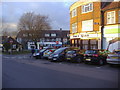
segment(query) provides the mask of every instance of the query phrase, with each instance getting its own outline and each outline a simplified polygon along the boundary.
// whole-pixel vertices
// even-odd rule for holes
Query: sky
[[[19,1],[14,1],[14,0],[10,2],[10,0],[8,1],[2,1],[2,3],[0,3],[0,7],[1,9],[0,11],[3,13],[0,13],[0,15],[4,21],[3,23],[2,21],[2,25],[4,22],[4,24],[9,25],[9,29],[10,31],[13,30],[17,30],[17,25],[21,16],[25,13],[28,12],[33,12],[37,14],[45,15],[49,17],[51,28],[52,26],[52,30],[59,30],[61,28],[64,30],[69,30],[70,27],[69,26],[70,17],[69,14],[69,9],[70,5],[74,3],[74,2],[78,0],[71,1],[67,0],[61,1],[55,2],[54,0],[50,2],[51,1],[36,1],[35,3],[35,0],[33,1],[32,2],[27,0],[28,1],[24,1],[20,0],[22,1],[17,0]]]
[[[61,28],[64,30],[69,30],[70,28],[69,24],[70,20],[69,9],[72,4],[77,1],[79,0],[0,0],[0,20],[1,22],[1,18],[5,21],[1,23],[4,24],[9,26],[9,31],[13,30],[17,30],[17,25],[21,16],[25,13],[28,12],[34,12],[34,13],[48,16],[49,18],[52,29],[53,30],[59,30]],[[105,1],[110,1],[108,0],[102,0]],[[0,28],[1,26],[1,25],[0,23]]]

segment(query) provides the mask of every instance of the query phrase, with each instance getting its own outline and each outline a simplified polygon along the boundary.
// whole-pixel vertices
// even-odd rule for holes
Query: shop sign
[[[76,35],[70,36],[71,39],[78,38],[93,38],[97,37],[97,38],[101,35],[95,34],[78,34],[80,35]]]

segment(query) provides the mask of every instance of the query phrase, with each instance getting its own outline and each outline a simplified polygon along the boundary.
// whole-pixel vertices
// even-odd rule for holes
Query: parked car
[[[68,47],[63,47],[58,49],[57,49],[54,51],[55,52],[51,54],[48,58],[49,60],[54,61],[63,61],[65,59],[65,55],[67,51]]]
[[[101,53],[105,51],[104,50],[86,50],[84,54],[84,62],[87,63],[89,62],[101,65],[106,64],[106,60],[107,56],[108,55]]]
[[[47,50],[51,48],[44,48],[42,49],[37,53],[36,52],[36,57],[34,58],[39,59],[43,58],[43,53]]]
[[[78,63],[83,62],[84,56],[83,54],[84,50],[74,49],[72,50],[68,50],[65,56],[66,61],[78,62],[80,62]]]
[[[39,49],[35,49],[35,51],[33,55],[33,57],[37,58],[37,56],[40,50]]]
[[[107,59],[107,63],[112,64],[119,64],[120,66],[120,50],[116,50],[112,53],[108,54]]]
[[[43,53],[43,57],[47,59],[48,59],[48,58],[50,55],[51,54],[57,49],[49,49],[47,50]]]

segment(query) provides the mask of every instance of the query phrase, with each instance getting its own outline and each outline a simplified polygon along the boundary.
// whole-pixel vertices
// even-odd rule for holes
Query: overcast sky
[[[69,30],[69,9],[70,5],[74,3],[75,2],[68,2],[70,1],[62,2],[32,2],[26,1],[28,2],[2,2],[2,15],[0,12],[0,16],[1,14],[2,18],[4,21],[3,23],[9,24],[10,28],[9,26],[10,30],[15,30],[17,29],[17,25],[20,18],[24,13],[29,12],[33,12],[38,13],[42,15],[47,15],[49,17],[51,25],[53,30],[59,30],[61,28],[64,30]],[[74,0],[76,1],[78,0]]]
[[[27,12],[31,12],[38,13],[42,15],[47,15],[49,17],[51,25],[53,30],[59,30],[61,28],[64,30],[69,30],[69,19],[70,21],[69,12],[69,7],[75,2],[79,0],[3,0],[2,0],[2,4],[0,1],[0,12],[3,12],[1,13],[0,14],[0,18],[4,19],[4,22],[10,26],[9,29],[12,30],[17,30],[17,25],[20,18],[23,14]],[[102,0],[105,1],[110,1],[108,0]],[[81,1],[83,0],[80,0]]]

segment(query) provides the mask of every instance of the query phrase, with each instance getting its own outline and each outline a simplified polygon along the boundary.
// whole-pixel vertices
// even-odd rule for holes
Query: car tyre
[[[103,65],[104,63],[104,61],[100,59],[99,61],[99,65]]]
[[[78,57],[77,60],[78,63],[81,63],[82,61],[80,57]]]

